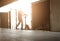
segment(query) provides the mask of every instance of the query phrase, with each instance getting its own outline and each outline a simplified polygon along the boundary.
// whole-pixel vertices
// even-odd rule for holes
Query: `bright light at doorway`
[[[10,13],[11,17],[11,29],[14,30],[16,29],[16,11],[17,10],[13,9],[10,11],[11,15]]]
[[[26,14],[27,14],[26,23],[26,24],[30,25],[29,26],[31,30],[31,23],[32,19],[31,18],[32,14],[32,10],[31,3],[38,1],[40,0],[19,0],[17,1],[12,3],[0,8],[1,9],[0,12],[5,12],[6,11],[7,12],[11,10],[12,9],[15,9],[20,10]],[[12,22],[11,23],[12,27],[14,27],[16,26],[16,20],[15,22],[16,16],[13,14],[16,13],[12,10],[11,15],[12,16],[11,20]],[[13,29],[15,28],[11,28]],[[14,17],[13,18],[13,16],[14,16]],[[15,18],[15,19],[14,20],[14,18]],[[23,17],[23,19],[24,19],[24,18]],[[24,22],[24,21],[23,20],[23,22]],[[13,24],[14,24],[14,25],[13,26]]]
[[[41,0],[31,0],[31,4],[33,2],[39,1]]]

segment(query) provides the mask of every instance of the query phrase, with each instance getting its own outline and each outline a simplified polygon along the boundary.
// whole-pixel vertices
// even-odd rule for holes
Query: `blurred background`
[[[58,1],[56,0],[8,0],[10,1],[6,0],[0,0],[0,28],[6,28],[14,30],[37,30],[50,31],[60,31],[60,26],[59,22],[60,24],[59,17],[60,19],[59,15],[60,11],[59,13],[59,2],[60,4],[59,0]]]

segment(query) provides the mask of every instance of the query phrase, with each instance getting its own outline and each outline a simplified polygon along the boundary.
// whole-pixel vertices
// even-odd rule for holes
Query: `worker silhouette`
[[[21,23],[21,29],[23,29],[23,24],[22,17],[22,13],[19,9],[18,14],[18,23],[16,27],[17,30],[17,28]]]

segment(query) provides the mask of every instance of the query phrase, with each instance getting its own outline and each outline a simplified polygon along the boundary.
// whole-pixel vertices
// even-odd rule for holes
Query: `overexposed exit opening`
[[[15,7],[17,13],[14,12],[14,13],[11,14],[11,16],[13,16],[11,17],[11,28],[14,28],[15,27],[16,30],[16,26],[14,26],[14,25],[17,25],[18,22],[20,22],[18,21],[18,14],[19,12],[18,12],[20,10],[22,12],[21,14],[24,14],[22,15],[23,27],[22,27],[24,30],[25,28],[28,29],[28,28],[26,28],[26,25],[28,25],[29,26],[29,29],[32,29],[32,23],[31,22],[32,22],[32,2],[35,2],[40,0],[19,0],[17,2],[14,2],[16,5],[15,4],[13,8]],[[17,27],[18,29],[21,29],[21,25],[22,23],[20,23],[20,25]],[[14,25],[13,25],[13,21],[15,21]],[[15,19],[12,18],[12,17],[14,17]],[[15,13],[15,15],[14,14]],[[16,24],[15,23],[16,23]]]
[[[32,28],[32,22],[31,24],[32,18],[32,4],[30,3],[35,2],[40,0],[17,0],[17,1],[7,5],[2,7],[1,9],[0,7],[0,12],[4,12],[2,11],[7,12],[9,12],[10,10],[11,20],[11,27],[12,31],[14,29],[16,29],[16,26],[19,21],[18,20],[18,12],[19,10],[23,12],[22,14],[26,14],[22,16],[23,25],[23,29],[24,29],[26,24],[28,25],[31,30]],[[21,28],[20,24],[17,28],[22,29]],[[25,15],[26,15],[26,16],[25,17]]]

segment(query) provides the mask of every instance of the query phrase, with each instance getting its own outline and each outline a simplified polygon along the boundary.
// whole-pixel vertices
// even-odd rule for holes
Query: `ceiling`
[[[15,1],[18,1],[16,0],[0,0],[0,7],[4,6],[11,3]]]

